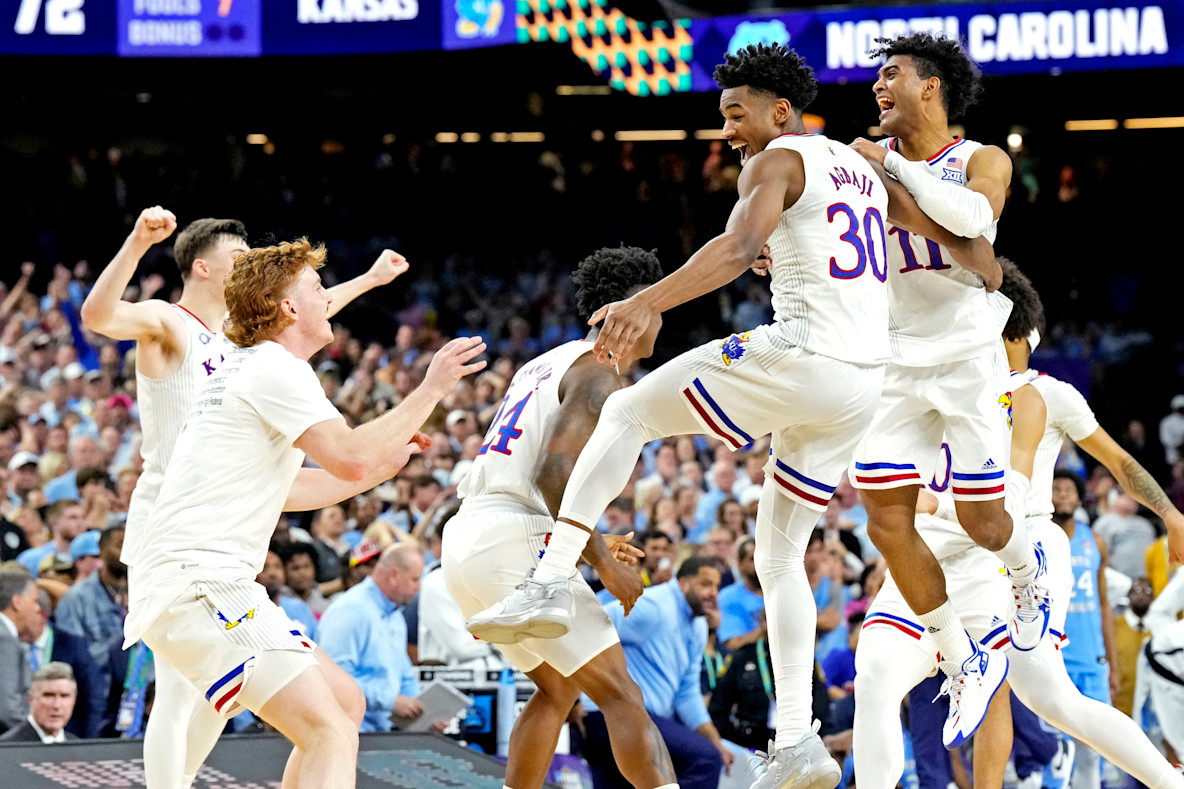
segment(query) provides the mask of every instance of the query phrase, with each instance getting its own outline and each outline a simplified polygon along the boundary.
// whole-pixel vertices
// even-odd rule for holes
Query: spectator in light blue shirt
[[[728,651],[735,651],[748,644],[754,643],[766,635],[764,613],[765,603],[759,578],[756,571],[754,558],[755,540],[747,537],[738,547],[738,566],[740,577],[738,581],[722,589],[719,594],[720,624],[717,630],[717,642],[727,647]]]
[[[692,557],[683,562],[675,579],[646,589],[627,618],[619,601],[605,607],[619,634],[630,674],[642,690],[645,706],[667,745],[681,789],[717,789],[722,768],[735,758],[722,741],[708,713],[700,689],[700,667],[709,632],[704,613],[717,608],[719,576],[712,557]],[[615,767],[603,714],[584,696],[583,705],[589,711],[584,721],[584,734],[572,734],[587,761],[592,765],[594,788],[603,789],[630,786]]]
[[[356,681],[365,696],[367,709],[360,732],[388,731],[392,729],[392,713],[401,718],[414,719],[422,713],[422,707],[416,699],[419,692],[417,677],[407,652],[407,631],[404,617],[399,609],[410,601],[418,590],[424,566],[419,550],[406,544],[395,544],[385,549],[370,577],[337,597],[321,617],[317,628],[319,645],[338,665]]]

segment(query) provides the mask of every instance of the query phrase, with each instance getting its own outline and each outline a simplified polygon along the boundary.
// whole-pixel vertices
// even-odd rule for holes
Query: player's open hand
[[[369,273],[370,277],[374,279],[377,285],[387,285],[409,269],[409,264],[404,256],[390,249],[385,249],[371,266]]]
[[[435,395],[436,399],[441,399],[452,390],[458,381],[465,376],[482,370],[487,365],[485,360],[472,361],[486,350],[486,344],[478,337],[460,337],[449,342],[436,352],[428,368],[422,385]]]
[[[138,241],[151,245],[158,243],[168,238],[177,229],[177,221],[175,215],[170,211],[159,206],[155,206],[143,210],[137,219],[131,235]]]
[[[645,556],[643,551],[630,543],[634,535],[632,531],[625,535],[604,535],[603,539],[613,559],[623,564],[636,564],[639,559]]]
[[[773,263],[770,246],[766,243],[762,248],[760,254],[751,266],[751,270],[759,276],[766,276]]]
[[[865,158],[876,162],[883,165],[888,149],[864,138],[857,138],[849,146]]]
[[[634,296],[627,299],[606,305],[597,310],[588,321],[590,326],[604,321],[594,345],[594,351],[599,362],[615,364],[630,351],[637,340],[646,332],[656,313],[642,300]]]

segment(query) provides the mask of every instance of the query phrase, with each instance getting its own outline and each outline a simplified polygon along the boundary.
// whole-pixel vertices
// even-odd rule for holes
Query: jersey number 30
[[[861,222],[852,208],[845,203],[837,203],[828,207],[827,214],[828,222],[835,223],[839,214],[844,214],[849,224],[846,230],[840,235],[840,239],[854,247],[857,254],[857,261],[851,269],[844,269],[838,263],[835,257],[831,257],[829,270],[832,277],[839,279],[854,279],[862,275],[869,262],[872,273],[879,282],[885,282],[887,277],[886,243],[885,224],[878,210],[874,207],[867,208]],[[877,242],[880,253],[884,254],[884,262],[882,271],[878,266],[877,251]],[[859,236],[862,228],[863,237]]]

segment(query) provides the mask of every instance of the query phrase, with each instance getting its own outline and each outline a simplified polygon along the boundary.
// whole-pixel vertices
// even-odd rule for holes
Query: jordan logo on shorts
[[[732,362],[738,360],[745,354],[746,350],[743,344],[749,342],[751,331],[740,334],[734,334],[720,344],[722,359],[726,366],[731,366]]]
[[[225,630],[230,630],[236,627],[245,620],[253,619],[255,614],[255,609],[253,608],[243,615],[243,616],[232,622],[225,617],[220,610],[216,612],[219,619],[225,623]]]

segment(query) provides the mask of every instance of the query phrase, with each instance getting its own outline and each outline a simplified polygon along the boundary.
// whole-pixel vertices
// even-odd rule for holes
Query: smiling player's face
[[[740,152],[742,165],[766,147],[770,142],[782,133],[781,125],[787,117],[789,103],[783,99],[778,99],[770,93],[745,86],[723,89],[720,98],[720,111],[724,118],[723,137],[730,147]]]
[[[321,342],[321,347],[333,341],[332,328],[328,318],[328,311],[332,300],[322,283],[319,274],[311,267],[306,267],[299,276],[296,282],[289,291],[285,300],[290,302],[295,312],[295,319],[302,324],[302,333]]]

